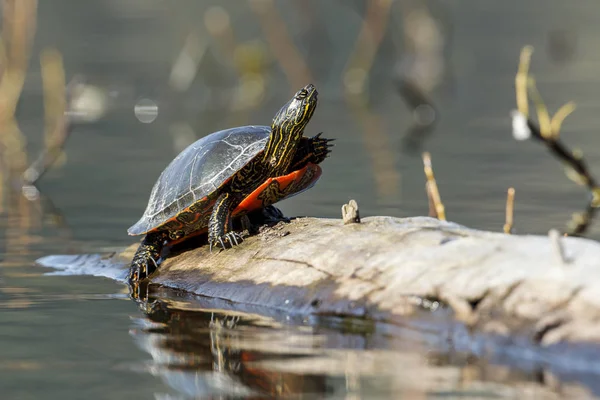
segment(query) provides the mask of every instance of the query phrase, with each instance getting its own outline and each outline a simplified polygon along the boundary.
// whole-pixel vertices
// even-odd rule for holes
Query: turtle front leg
[[[160,231],[158,232],[152,232],[147,234],[136,252],[131,263],[129,272],[128,281],[132,286],[137,286],[139,282],[154,272],[158,267],[158,261],[165,241],[168,237],[167,232]]]
[[[331,149],[334,145],[331,143],[336,139],[331,139],[321,138],[322,132],[310,138],[302,137],[294,158],[288,171],[288,173],[301,169],[308,163],[319,164],[331,153]]]
[[[218,197],[213,207],[208,226],[208,240],[211,252],[213,246],[216,246],[225,249],[238,245],[243,242],[242,236],[232,230],[231,215],[232,211],[239,202],[234,201],[234,196],[226,191]]]

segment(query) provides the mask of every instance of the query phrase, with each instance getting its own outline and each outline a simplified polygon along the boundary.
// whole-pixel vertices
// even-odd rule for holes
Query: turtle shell
[[[128,229],[129,235],[137,235],[144,234],[157,228],[197,202],[205,200],[256,156],[259,152],[263,151],[271,131],[270,126],[242,126],[216,132],[202,138],[193,143],[181,152],[164,170],[153,187],[147,207],[143,215],[139,221]]]

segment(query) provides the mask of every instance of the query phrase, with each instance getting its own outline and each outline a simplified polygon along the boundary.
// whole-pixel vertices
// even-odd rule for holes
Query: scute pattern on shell
[[[263,150],[271,130],[270,126],[242,126],[213,133],[198,140],[182,151],[164,170],[153,187],[147,207],[142,217],[138,222],[128,229],[129,235],[136,235],[143,234],[157,227],[197,201],[209,195],[219,188],[227,180],[253,159],[256,154]]]

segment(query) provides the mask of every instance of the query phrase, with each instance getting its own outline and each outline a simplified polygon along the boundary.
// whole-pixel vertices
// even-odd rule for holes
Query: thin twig
[[[530,61],[533,50],[533,46],[525,46],[521,52],[518,71],[515,78],[516,103],[518,111],[527,118],[529,117],[529,107],[527,91],[529,73]]]
[[[514,205],[515,189],[511,187],[507,192],[506,209],[504,231],[505,233],[510,234],[513,232],[513,226],[514,218],[513,220],[514,212]]]
[[[575,110],[576,106],[574,102],[569,102],[562,106],[555,114],[552,118],[550,124],[550,128],[553,135],[558,138],[562,124],[565,118],[569,115]]]
[[[542,99],[541,95],[538,91],[534,80],[530,79],[528,87],[530,97],[531,97],[535,107],[539,127],[539,131],[544,138],[550,138],[554,136],[551,130],[551,118],[547,108],[545,104]]]
[[[428,184],[428,191],[435,206],[435,211],[438,219],[445,221],[446,219],[445,212],[445,208],[441,200],[439,192],[435,178],[433,172],[431,161],[431,157],[429,153],[425,152],[422,156],[424,165],[424,170]]]
[[[428,216],[434,218],[438,218],[438,217],[435,204],[432,193],[431,186],[429,181],[426,181],[425,186],[425,188],[428,200]]]
[[[526,124],[531,131],[532,137],[542,142],[546,145],[553,155],[557,157],[576,173],[577,178],[578,176],[577,182],[587,186],[592,191],[598,187],[596,180],[591,174],[583,158],[578,154],[570,150],[557,138],[552,137],[546,138],[541,133],[539,126],[529,119]]]
[[[581,236],[586,232],[590,225],[598,209],[594,207],[589,203],[586,208],[583,212],[573,213],[572,217],[567,226],[567,231],[566,235],[571,236]]]

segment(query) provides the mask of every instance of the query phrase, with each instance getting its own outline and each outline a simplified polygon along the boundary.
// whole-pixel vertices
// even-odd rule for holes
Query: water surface
[[[38,52],[49,45],[63,52],[68,79],[78,72],[107,94],[108,108],[97,122],[77,125],[66,146],[67,162],[49,172],[39,184],[42,200],[34,203],[3,190],[0,286],[0,392],[8,399],[64,398],[175,398],[288,393],[337,397],[543,398],[588,396],[593,377],[559,378],[543,368],[525,370],[489,362],[424,340],[422,333],[391,335],[360,320],[287,320],[286,315],[270,315],[264,310],[241,310],[222,304],[164,298],[148,313],[127,298],[125,285],[104,278],[43,275],[49,271],[34,265],[34,260],[46,254],[103,252],[131,244],[125,230],[142,214],[152,185],[167,163],[188,143],[211,132],[241,124],[268,124],[275,112],[297,88],[303,74],[291,75],[275,53],[255,2],[133,1],[78,2],[58,0],[39,4],[34,54],[17,116],[33,156],[42,144],[43,116]],[[551,111],[573,99],[580,107],[564,124],[563,137],[571,146],[583,148],[593,172],[600,171],[600,142],[597,127],[600,57],[597,52],[600,4],[592,0],[572,2],[536,0],[522,4],[487,1],[434,4],[429,8],[445,38],[442,49],[443,77],[429,93],[440,119],[421,147],[432,154],[435,173],[449,219],[467,226],[498,231],[502,229],[506,188],[516,187],[516,231],[545,234],[552,227],[560,228],[586,203],[586,192],[565,178],[561,166],[536,143],[517,143],[510,137],[509,111],[515,107],[513,85],[520,47],[534,44],[533,72]],[[360,113],[348,103],[346,74],[366,12],[364,1],[295,2],[275,2],[280,18],[320,92],[320,104],[307,130],[338,138],[334,154],[323,165],[324,175],[312,190],[279,204],[286,214],[338,218],[341,205],[354,197],[365,215],[421,216],[428,213],[420,151],[407,151],[402,141],[415,119],[394,84],[400,65],[411,57],[403,33],[407,8],[393,1],[380,43],[368,71],[366,106]],[[195,78],[186,90],[176,90],[168,83],[173,64],[192,32],[203,52]],[[245,109],[232,101],[247,71],[260,75],[264,86],[264,95]],[[153,123],[141,123],[133,111],[141,99],[152,99],[159,113]],[[222,11],[209,8],[220,3],[230,19],[231,37],[211,30],[209,21],[223,17]],[[559,38],[566,38],[563,53],[553,50]],[[597,225],[588,234],[600,238]],[[365,61],[368,51],[356,59]]]

